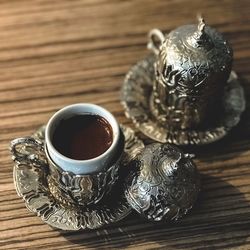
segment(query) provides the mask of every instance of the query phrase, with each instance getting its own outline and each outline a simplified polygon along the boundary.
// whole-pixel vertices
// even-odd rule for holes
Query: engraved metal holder
[[[53,168],[49,167],[51,163],[45,154],[44,141],[44,133],[45,127],[41,127],[32,137],[15,139],[11,144],[11,149],[12,157],[15,162],[14,171],[14,179],[15,185],[18,195],[23,198],[28,209],[37,214],[44,221],[48,224],[54,227],[66,230],[95,229],[120,220],[127,216],[131,211],[131,207],[126,200],[124,192],[124,180],[130,171],[129,166],[129,162],[143,149],[144,145],[134,134],[134,133],[129,127],[121,126],[125,139],[125,147],[120,159],[117,159],[113,165],[109,167],[105,173],[99,173],[95,175],[86,175],[80,176],[67,172],[63,172],[59,167]],[[103,186],[106,186],[104,182],[110,182],[110,190],[102,191]],[[91,205],[86,205],[86,200],[93,201]],[[54,172],[50,172],[52,168]]]
[[[154,52],[143,60],[139,62],[127,73],[122,90],[122,103],[125,109],[126,114],[134,123],[139,130],[152,139],[161,142],[167,142],[181,145],[196,144],[206,144],[218,140],[227,134],[229,130],[239,122],[241,113],[245,110],[245,100],[244,93],[237,76],[235,72],[231,71],[232,63],[232,50],[228,43],[218,31],[206,25],[203,19],[199,18],[198,25],[184,25],[164,36],[161,31],[155,29],[151,31],[150,30],[148,48]]]
[[[118,174],[121,160],[120,156],[124,146],[120,146],[120,152],[118,152],[119,158],[114,160],[113,164],[112,164],[107,168],[103,171],[91,174],[85,175],[76,175],[73,173],[68,171],[64,171],[58,166],[54,163],[50,157],[45,146],[45,151],[49,168],[48,183],[49,188],[54,197],[62,202],[69,204],[80,205],[82,206],[92,204],[96,204],[102,199],[104,195],[109,193],[112,187],[118,179]]]
[[[40,164],[48,165],[48,171],[49,173],[47,177],[50,191],[56,199],[68,205],[88,205],[92,203],[94,204],[98,203],[105,194],[109,193],[110,189],[114,185],[118,178],[118,173],[120,165],[120,157],[117,159],[104,171],[86,175],[77,175],[71,172],[63,170],[52,161],[48,153],[46,148],[41,141],[32,137],[28,137],[24,138],[19,138],[12,141],[11,150],[13,154],[15,162],[19,164],[25,161],[29,161],[33,164],[38,164],[38,160],[43,156],[43,162],[40,160]],[[26,149],[30,154],[30,150],[37,151],[33,156],[35,158],[31,158],[32,154],[28,155],[24,153]],[[122,145],[119,151],[123,150]],[[122,152],[118,152],[119,157]],[[46,154],[46,158],[44,157],[44,153]],[[119,143],[123,145],[123,142]]]

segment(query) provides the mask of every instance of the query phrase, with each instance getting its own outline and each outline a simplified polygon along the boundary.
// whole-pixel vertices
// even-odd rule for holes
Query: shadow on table
[[[153,223],[145,221],[137,215],[133,214],[120,222],[99,230],[71,232],[60,231],[61,235],[74,244],[93,249],[123,249],[127,247],[140,246],[145,249],[152,244],[158,248],[175,248],[179,249],[190,248],[199,248],[206,247],[210,249],[214,249],[223,247],[232,248],[243,245],[250,233],[250,213],[249,209],[250,205],[241,192],[235,187],[221,179],[206,175],[202,175],[202,190],[196,205],[188,215],[180,221],[171,223]]]

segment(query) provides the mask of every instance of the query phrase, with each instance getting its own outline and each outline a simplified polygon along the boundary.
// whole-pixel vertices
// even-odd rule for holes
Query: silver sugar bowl
[[[228,43],[220,33],[206,24],[201,16],[198,21],[198,25],[184,25],[170,32],[168,35],[164,36],[160,30],[156,29],[152,30],[149,34],[149,39],[148,48],[152,50],[156,56],[156,61],[154,65],[155,71],[155,80],[153,84],[153,89],[150,102],[151,111],[161,124],[171,126],[176,129],[193,129],[198,127],[204,123],[205,117],[213,117],[217,106],[220,105],[225,87],[231,71],[233,56],[232,50]]]

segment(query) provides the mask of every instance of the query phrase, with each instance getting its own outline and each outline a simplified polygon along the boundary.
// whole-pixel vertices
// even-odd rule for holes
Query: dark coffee
[[[85,160],[89,159],[94,158],[102,154],[111,146],[113,139],[113,132],[111,127],[109,123],[104,118],[97,115],[91,115],[88,114],[84,115],[77,115],[67,119],[61,121],[55,130],[52,140],[54,146],[60,153],[69,158],[80,160]]]

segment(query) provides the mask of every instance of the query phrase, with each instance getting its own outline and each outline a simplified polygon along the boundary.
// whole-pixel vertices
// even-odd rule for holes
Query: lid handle
[[[187,38],[188,43],[193,47],[196,48],[204,48],[208,50],[212,48],[213,46],[213,44],[209,36],[205,31],[206,24],[203,17],[200,15],[198,15],[198,22],[197,29],[191,36]]]

